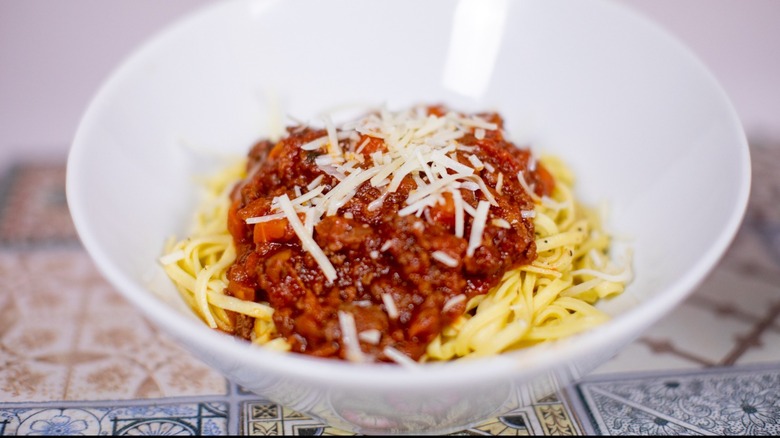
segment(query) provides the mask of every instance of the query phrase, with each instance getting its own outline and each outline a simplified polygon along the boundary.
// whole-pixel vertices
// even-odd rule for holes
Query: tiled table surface
[[[75,235],[67,209],[64,191],[65,164],[19,163],[0,182],[0,435],[79,434],[271,435],[282,434],[345,434],[322,423],[246,392],[183,351],[147,321],[100,277]],[[748,215],[734,243],[710,277],[679,308],[593,374],[577,384],[500,418],[487,419],[480,426],[458,433],[471,435],[686,434],[780,434],[780,147],[752,144],[754,180]]]

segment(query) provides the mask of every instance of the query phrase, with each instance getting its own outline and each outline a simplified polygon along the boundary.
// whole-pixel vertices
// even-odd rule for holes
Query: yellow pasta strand
[[[236,183],[245,177],[245,162],[241,161],[208,179],[202,181],[205,188],[204,199],[195,219],[189,238],[177,242],[174,238],[170,239],[161,260],[165,271],[174,283],[185,301],[210,327],[229,332],[235,331],[229,312],[235,312],[254,318],[255,322],[252,333],[252,341],[280,351],[290,350],[286,340],[278,339],[272,317],[273,309],[266,303],[252,302],[225,295],[224,291],[228,283],[227,270],[235,262],[236,252],[232,238],[227,229],[227,217],[230,204],[228,193]]]
[[[599,300],[622,293],[630,276],[627,267],[618,267],[609,261],[610,236],[603,231],[599,217],[594,210],[584,208],[575,201],[572,194],[573,175],[561,161],[553,157],[543,157],[542,164],[554,175],[556,186],[552,196],[537,203],[534,221],[538,256],[535,261],[506,274],[499,285],[478,301],[478,305],[467,306],[467,313],[446,329],[428,347],[423,361],[432,361],[485,356],[570,336],[592,328],[606,321],[608,316],[591,305]]]
[[[421,362],[427,362],[486,356],[570,336],[592,328],[607,320],[608,316],[592,305],[598,301],[622,293],[631,275],[629,266],[617,266],[609,259],[610,237],[602,228],[601,221],[595,210],[585,208],[577,203],[572,195],[573,175],[563,162],[554,157],[543,157],[541,161],[557,182],[551,197],[537,200],[534,219],[537,260],[506,273],[498,286],[485,295],[474,296],[466,304],[466,313],[458,318],[429,344]],[[238,299],[224,294],[228,282],[226,273],[236,256],[231,236],[227,230],[228,194],[235,183],[244,177],[244,166],[241,162],[205,181],[206,199],[197,215],[190,237],[180,241],[169,239],[161,261],[166,272],[175,284],[184,300],[210,326],[228,332],[235,330],[228,312],[235,312],[254,318],[251,342],[274,350],[289,351],[291,345],[277,335],[273,319],[273,309],[266,303],[256,303]]]

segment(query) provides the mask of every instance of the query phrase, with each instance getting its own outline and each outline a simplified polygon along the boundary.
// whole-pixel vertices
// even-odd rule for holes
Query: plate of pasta
[[[320,2],[313,4],[251,0],[233,0],[195,11],[156,35],[121,64],[92,100],[79,126],[68,161],[67,198],[79,236],[107,280],[192,353],[247,389],[341,428],[364,433],[455,431],[517,407],[519,393],[552,391],[588,373],[642,333],[687,296],[715,265],[735,234],[745,210],[750,182],[749,154],[738,118],[719,85],[690,52],[652,23],[619,5],[599,0],[567,4],[545,1]]]

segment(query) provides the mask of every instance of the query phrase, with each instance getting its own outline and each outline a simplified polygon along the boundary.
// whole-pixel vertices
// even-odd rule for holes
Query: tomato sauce
[[[489,292],[508,270],[530,263],[536,258],[533,219],[527,214],[535,205],[516,176],[522,171],[527,184],[539,196],[550,194],[555,184],[547,171],[531,157],[530,150],[519,148],[505,139],[499,114],[481,114],[481,119],[497,124],[500,129],[467,133],[456,141],[467,151],[456,155],[459,162],[472,167],[467,156],[473,154],[486,166],[476,172],[495,199],[479,246],[468,255],[469,233],[474,219],[466,214],[463,237],[455,236],[455,204],[450,193],[420,215],[398,215],[418,185],[410,174],[404,177],[396,191],[386,193],[380,207],[370,206],[383,192],[367,181],[358,187],[353,197],[333,215],[324,215],[314,227],[312,236],[338,273],[335,280],[329,281],[312,255],[306,251],[288,219],[282,218],[247,225],[246,219],[272,214],[273,198],[287,194],[291,200],[319,177],[325,194],[340,182],[316,163],[325,150],[302,150],[301,146],[327,135],[326,130],[294,125],[279,142],[259,141],[248,155],[248,177],[233,189],[228,223],[237,251],[237,260],[228,272],[228,294],[242,299],[267,302],[275,309],[273,319],[279,335],[288,341],[294,352],[323,357],[346,358],[347,354],[338,315],[340,311],[353,315],[357,333],[379,331],[379,339],[360,340],[361,351],[372,361],[391,361],[382,351],[389,345],[417,361],[424,353],[427,345],[448,325],[464,313],[467,299]],[[358,143],[365,144],[360,153],[366,157],[386,147],[382,139],[361,137]],[[252,319],[235,313],[237,336],[251,337]],[[475,210],[484,197],[479,191],[459,189],[463,202]],[[451,263],[443,263],[431,255],[438,251],[448,254]],[[439,115],[445,109],[431,106],[430,114]],[[465,299],[452,299],[463,294]]]

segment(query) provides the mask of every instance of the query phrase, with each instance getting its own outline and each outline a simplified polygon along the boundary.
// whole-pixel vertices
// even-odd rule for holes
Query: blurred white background
[[[94,92],[124,57],[153,34],[178,17],[207,3],[212,0],[78,0],[60,1],[38,0],[0,0],[0,168],[17,159],[47,157],[54,162],[63,162],[80,118]],[[624,4],[641,12],[674,34],[708,66],[730,97],[750,138],[780,144],[780,0],[619,0]]]

